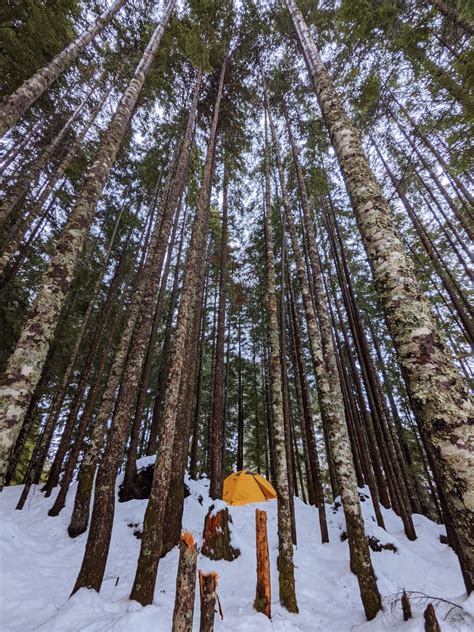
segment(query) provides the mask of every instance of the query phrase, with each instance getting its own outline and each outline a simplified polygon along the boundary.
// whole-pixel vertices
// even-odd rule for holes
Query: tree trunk
[[[278,560],[279,582],[279,596],[281,605],[291,612],[298,612],[295,588],[291,514],[285,441],[285,434],[283,404],[283,390],[277,303],[275,281],[275,271],[272,224],[272,211],[270,185],[268,137],[266,111],[265,114],[265,140],[264,149],[265,171],[265,227],[267,279],[268,321],[270,346],[271,380],[270,387],[271,393],[272,427],[275,450],[275,479],[278,495],[278,528],[279,550]]]
[[[224,421],[224,357],[225,327],[228,275],[227,267],[228,233],[228,195],[229,169],[224,162],[222,215],[222,224],[219,265],[219,295],[217,321],[217,330],[211,417],[210,421],[211,429],[211,444],[210,449],[211,453],[210,498],[215,499],[222,498],[223,490],[223,465]],[[240,384],[241,380],[240,359],[240,327],[239,329],[239,430],[238,435],[240,448],[240,407],[241,393]],[[243,465],[238,463],[237,470],[243,469]]]
[[[25,112],[74,61],[82,51],[111,20],[124,4],[126,0],[117,0],[87,29],[61,52],[55,56],[49,64],[38,71],[29,79],[24,82],[15,92],[5,98],[0,106],[0,138],[11,128],[12,128]]]
[[[297,539],[296,524],[294,506],[294,499],[296,488],[296,478],[293,465],[292,452],[291,427],[288,381],[287,352],[287,347],[285,321],[286,311],[285,302],[286,272],[286,230],[285,213],[283,210],[281,221],[281,231],[282,235],[281,240],[280,263],[281,270],[280,289],[280,358],[282,370],[282,389],[286,455],[287,463],[288,482],[293,544],[297,546]]]
[[[113,322],[110,318],[111,313],[116,306],[118,285],[123,281],[123,274],[129,240],[127,239],[122,255],[117,265],[104,302],[96,319],[94,331],[82,368],[69,409],[63,431],[53,464],[50,470],[47,482],[43,490],[46,497],[50,496],[52,490],[58,483],[61,469],[76,423],[77,418],[86,389],[91,377],[94,373],[97,357],[102,357],[99,366],[106,364],[109,353],[109,346],[111,339],[111,333],[114,329]],[[96,283],[89,306],[81,327],[81,333],[85,330],[92,311],[102,278],[105,271],[117,229],[121,218],[123,207],[117,219],[113,237],[110,242],[109,250],[104,261]],[[91,385],[87,399],[95,389],[95,378]],[[98,355],[102,348],[102,356]],[[101,371],[97,370],[96,375]]]
[[[63,158],[41,191],[36,201],[32,204],[27,213],[25,218],[22,212],[9,232],[7,244],[0,258],[0,275],[4,273],[12,258],[19,248],[24,237],[40,214],[49,197],[76,155],[77,151],[101,109],[111,90],[109,89],[93,111],[91,115],[80,132],[71,144]]]
[[[180,544],[180,552],[176,583],[176,592],[173,619],[172,632],[192,632],[194,611],[194,602],[196,582],[196,577],[197,557],[198,553],[195,541],[191,533],[183,532]]]
[[[313,365],[317,379],[318,395],[322,419],[327,428],[331,455],[335,465],[335,470],[345,516],[351,560],[351,568],[358,578],[361,597],[368,620],[373,619],[381,608],[381,600],[371,562],[358,495],[356,478],[337,367],[332,337],[331,325],[322,283],[318,297],[318,309],[326,314],[319,329],[316,318],[302,255],[297,239],[296,230],[291,215],[288,197],[277,140],[276,132],[270,115],[269,120],[272,133],[276,164],[278,170],[286,217],[305,311]]]
[[[449,356],[436,325],[427,299],[422,295],[411,265],[395,229],[389,206],[381,193],[380,188],[367,163],[357,131],[349,120],[294,0],[286,0],[300,42],[319,102],[346,184],[375,278],[377,293],[382,304],[410,396],[425,435],[429,437],[439,468],[441,484],[458,542],[457,551],[460,556],[468,591],[472,589],[474,550],[471,534],[474,509],[474,497],[467,492],[474,486],[474,469],[472,465],[472,447],[474,440],[468,421],[470,406],[467,390],[457,369]]]
[[[447,175],[454,183],[469,204],[474,205],[474,197],[451,168],[442,155],[428,137],[428,136],[420,131],[419,127],[402,104],[401,104],[393,93],[392,97],[409,122],[413,130],[413,132],[431,152],[436,159],[436,160],[443,168]]]
[[[165,512],[166,520],[163,525],[162,546],[161,555],[162,557],[178,543],[182,525],[182,518],[184,506],[184,479],[189,449],[189,439],[194,397],[195,393],[196,373],[198,362],[198,349],[201,338],[201,329],[205,327],[205,321],[208,285],[207,280],[208,275],[212,240],[210,238],[205,261],[205,273],[196,300],[194,311],[194,320],[187,337],[185,354],[187,361],[184,375],[181,381],[179,401],[180,409],[177,419],[173,447],[173,465],[167,498],[167,504]],[[195,404],[199,404],[200,393],[198,391]]]
[[[6,469],[9,452],[16,439],[36,385],[39,379],[56,326],[86,238],[87,233],[97,202],[126,131],[143,84],[156,54],[168,20],[174,7],[175,0],[171,0],[162,23],[157,26],[128,86],[124,93],[101,144],[97,157],[88,174],[59,241],[29,318],[23,329],[15,350],[9,360],[7,369],[0,383],[0,434],[1,438],[0,457],[0,487]]]
[[[353,289],[344,246],[335,217],[328,221],[328,229],[336,234],[329,235],[331,240],[337,237],[339,248],[334,250],[338,262],[341,286],[354,341],[357,351],[366,391],[372,414],[366,421],[370,441],[378,443],[378,448],[385,472],[392,506],[402,519],[407,537],[412,540],[416,539],[416,534],[410,513],[411,509],[404,483],[400,470],[397,466],[398,462],[390,432],[386,408],[382,397],[377,374],[370,353],[367,339],[363,328],[355,294]],[[374,446],[373,452],[374,458],[377,459],[377,451]],[[385,484],[382,480],[382,489]]]
[[[243,400],[242,377],[242,364],[241,341],[242,328],[241,317],[242,317],[241,308],[239,308],[238,319],[238,362],[237,366],[238,380],[238,409],[237,432],[237,471],[243,470],[244,464],[244,421]]]
[[[178,221],[179,203],[186,182],[190,157],[202,77],[202,71],[198,70],[187,125],[176,169],[169,192],[166,198],[158,232],[151,247],[151,255],[146,261],[143,273],[145,279],[143,294],[140,303],[140,312],[131,343],[131,350],[128,356],[125,371],[124,384],[115,408],[115,423],[125,431],[121,440],[124,442],[130,416],[143,372],[143,366],[147,350],[147,345],[153,342],[153,310],[157,288],[162,270],[166,249],[172,228],[173,220]],[[135,417],[126,467],[123,488],[126,496],[128,490],[133,498],[133,486],[136,474],[136,453],[138,445],[140,419]]]
[[[132,300],[125,314],[121,336],[116,349],[99,410],[94,423],[93,431],[82,462],[78,482],[74,506],[68,531],[71,537],[76,537],[87,529],[94,476],[106,432],[107,424],[112,414],[117,391],[120,384],[127,355],[137,318],[144,285],[142,272],[147,251],[153,219],[154,205],[152,201],[149,213],[149,223],[145,235],[142,255],[131,291]],[[115,505],[112,501],[112,510]]]
[[[90,94],[88,94],[62,126],[55,137],[33,162],[21,171],[15,183],[0,205],[0,224],[4,223],[20,201],[30,188],[35,185],[43,169],[52,161],[56,159],[56,154],[73,124],[86,104]],[[19,219],[21,220],[23,214],[21,212]]]
[[[392,115],[397,127],[411,147],[413,152],[420,162],[422,166],[428,173],[431,179],[435,184],[438,190],[445,200],[452,213],[457,219],[464,230],[472,241],[474,238],[474,226],[472,218],[466,218],[460,208],[458,208],[432,167],[418,149],[413,141],[408,135],[404,128],[400,124],[397,118]]]
[[[152,420],[149,438],[146,451],[147,457],[156,453],[159,426],[166,386],[169,368],[173,320],[178,298],[179,288],[180,271],[187,215],[187,207],[186,207],[182,225],[179,246],[175,264],[173,285],[169,301],[168,314],[165,328],[163,345],[160,360],[160,366],[158,377],[157,392],[153,408]]]
[[[208,229],[209,205],[217,130],[227,59],[222,64],[202,180],[201,187],[185,269],[182,293],[173,345],[173,350],[166,394],[165,405],[160,428],[160,436],[151,492],[145,515],[141,547],[135,578],[130,597],[145,605],[152,603],[162,543],[163,521],[165,516],[166,500],[170,482],[175,430],[179,408],[178,403],[181,382],[184,372],[186,339],[192,323],[192,310],[196,303],[196,296],[200,286],[205,269],[197,269],[205,249]]]

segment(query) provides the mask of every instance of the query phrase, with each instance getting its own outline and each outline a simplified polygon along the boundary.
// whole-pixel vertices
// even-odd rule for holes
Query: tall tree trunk
[[[157,456],[150,496],[145,515],[141,546],[135,578],[130,597],[145,605],[152,603],[162,543],[163,523],[165,517],[166,501],[170,483],[175,430],[179,408],[178,403],[181,383],[184,372],[186,339],[193,321],[192,313],[204,272],[204,253],[208,229],[210,196],[217,130],[227,59],[225,57],[221,68],[199,198],[185,268],[183,286],[177,324],[173,344],[173,350],[163,415],[161,422]]]
[[[300,392],[301,400],[301,405],[303,410],[302,431],[303,442],[306,443],[308,453],[309,469],[311,476],[312,490],[314,497],[314,501],[318,509],[318,517],[322,543],[329,542],[329,537],[325,505],[325,498],[321,475],[317,446],[314,434],[314,430],[313,411],[312,410],[302,351],[301,340],[300,325],[294,293],[293,285],[290,280],[289,286],[290,300],[291,298],[292,325],[291,330],[294,340],[295,372],[295,380],[297,383],[297,393]]]
[[[410,262],[395,228],[390,209],[368,164],[357,132],[347,115],[294,0],[285,0],[290,11],[295,29],[302,48],[318,99],[346,184],[375,278],[377,293],[384,309],[386,320],[395,345],[407,388],[425,435],[429,437],[441,477],[440,481],[447,503],[457,541],[457,549],[468,591],[472,591],[474,559],[474,548],[471,531],[474,515],[474,496],[468,492],[474,485],[473,449],[474,439],[468,419],[472,408],[466,386],[448,353],[431,312],[428,300],[422,295]]]
[[[291,423],[289,399],[288,376],[286,326],[285,328],[286,310],[285,294],[286,290],[286,260],[287,256],[286,249],[286,228],[285,213],[283,209],[281,220],[281,239],[280,262],[281,271],[280,286],[280,352],[282,372],[282,385],[283,407],[285,430],[285,447],[286,451],[289,495],[290,508],[292,524],[292,536],[293,544],[297,546],[297,537],[294,504],[294,499],[296,487],[296,476],[293,464],[293,460],[291,434]]]
[[[71,128],[72,125],[76,120],[90,97],[90,92],[70,116],[53,139],[34,161],[33,164],[26,167],[21,171],[15,183],[0,205],[0,225],[6,220],[29,189],[35,186],[42,171],[50,162],[56,160],[56,154]],[[90,91],[94,90],[96,86]]]
[[[279,550],[278,560],[279,582],[279,596],[281,605],[291,612],[298,612],[295,588],[291,512],[288,480],[283,403],[283,389],[277,302],[275,282],[275,271],[272,224],[272,207],[271,202],[267,118],[265,110],[265,137],[264,150],[265,172],[265,196],[264,200],[267,278],[268,328],[270,344],[271,381],[270,383],[273,439],[274,443],[275,479],[278,494],[277,498],[278,506],[278,528]]]
[[[392,506],[402,519],[407,537],[412,540],[416,539],[416,534],[410,512],[410,505],[401,473],[399,468],[394,445],[390,435],[385,406],[380,391],[377,374],[371,357],[357,302],[351,280],[343,242],[334,216],[328,223],[328,229],[335,232],[338,241],[339,249],[334,248],[343,295],[354,341],[356,347],[366,391],[372,414],[366,422],[370,440],[377,443],[385,472]],[[374,448],[373,454],[376,459],[377,452]],[[330,239],[334,240],[334,235],[330,235]]]
[[[95,472],[106,432],[107,424],[112,414],[117,391],[120,384],[127,355],[137,318],[143,284],[139,284],[149,241],[151,228],[153,223],[154,203],[150,204],[148,228],[145,232],[142,255],[131,289],[132,302],[126,309],[120,331],[121,335],[116,347],[105,388],[103,392],[99,409],[95,418],[91,436],[84,455],[78,477],[78,484],[71,519],[68,530],[70,536],[75,537],[83,533],[87,528],[89,517],[89,511]],[[85,431],[93,413],[99,380],[97,379],[87,401],[81,423]],[[101,363],[97,375],[100,376],[106,365]],[[61,502],[58,495],[57,502]]]
[[[166,518],[163,530],[161,556],[166,555],[179,541],[182,525],[182,518],[184,506],[184,479],[189,448],[189,439],[195,394],[196,372],[199,363],[198,355],[201,339],[201,330],[204,325],[207,300],[207,278],[210,260],[210,246],[207,251],[205,270],[194,308],[194,320],[188,334],[186,342],[186,354],[187,363],[184,376],[181,381],[179,402],[180,408],[177,420],[173,445],[173,465],[167,497],[167,504],[165,512]],[[200,396],[200,392],[196,392],[196,404]]]
[[[219,262],[219,294],[217,320],[217,330],[211,417],[210,421],[211,431],[211,442],[210,449],[211,453],[210,498],[215,499],[222,498],[223,490],[223,473],[224,469],[223,456],[224,430],[224,383],[225,379],[224,372],[224,361],[225,327],[228,275],[227,265],[228,253],[228,197],[229,169],[224,160],[222,218],[221,240]],[[239,422],[240,420],[240,401],[241,395],[239,379]],[[240,327],[239,329],[239,363],[240,365]],[[237,464],[238,470],[243,468],[243,463]],[[239,434],[239,446],[240,444],[240,431]],[[239,367],[239,377],[241,372]]]
[[[186,129],[180,150],[176,173],[170,172],[171,185],[165,201],[159,224],[159,231],[155,229],[150,250],[150,255],[147,259],[142,273],[143,281],[143,288],[140,299],[139,313],[132,338],[125,368],[123,384],[114,410],[114,424],[117,429],[113,445],[108,446],[107,452],[110,456],[109,473],[110,478],[105,485],[113,496],[113,485],[112,470],[117,471],[121,454],[121,450],[125,442],[133,407],[138,390],[148,344],[153,336],[152,327],[155,298],[174,218],[177,223],[179,202],[186,182],[201,84],[202,72],[198,71]],[[123,487],[126,498],[128,491],[133,498],[133,486],[136,473],[136,454],[139,436],[139,419],[135,419],[132,432],[130,449],[126,467]]]
[[[105,257],[97,276],[96,282],[93,288],[87,309],[82,321],[71,355],[68,365],[64,372],[59,390],[60,395],[55,406],[52,409],[50,416],[54,418],[54,426],[57,423],[64,401],[67,386],[74,369],[79,353],[82,342],[88,328],[91,317],[109,260],[112,250],[125,205],[123,205],[119,211]],[[55,459],[49,475],[47,484],[45,488],[46,496],[49,496],[53,487],[57,484],[61,462],[59,459]],[[67,445],[70,439],[72,432],[72,425],[66,424],[61,439],[62,443]]]
[[[169,368],[172,337],[173,320],[178,300],[179,288],[180,272],[184,242],[184,238],[186,227],[187,211],[186,207],[182,225],[179,245],[175,264],[173,284],[169,300],[168,313],[164,334],[164,340],[160,360],[160,366],[158,375],[157,392],[154,403],[149,437],[146,451],[147,457],[156,453],[159,426],[166,387]]]
[[[179,160],[177,169],[183,180],[174,178],[161,220],[157,219],[151,240],[150,251],[140,275],[139,286],[132,299],[131,315],[125,338],[131,342],[128,346],[125,342],[122,348],[129,347],[124,372],[105,451],[97,475],[91,524],[83,562],[73,592],[84,586],[100,590],[105,569],[113,524],[115,501],[115,480],[129,426],[129,419],[146,349],[146,339],[151,323],[153,311],[153,297],[156,284],[154,274],[161,267],[171,222],[181,194],[181,187],[187,172],[188,160],[196,115],[201,76],[199,72]],[[165,244],[159,242],[163,235]]]
[[[110,319],[116,301],[118,285],[123,279],[123,271],[127,247],[125,247],[124,252],[118,264],[104,303],[96,322],[94,332],[72,400],[69,406],[69,411],[59,445],[44,489],[46,498],[50,495],[53,488],[58,484],[61,468],[68,449],[75,426],[76,432],[72,449],[72,453],[79,452],[91,416],[86,414],[92,404],[91,415],[98,393],[98,376],[104,371],[109,355],[109,345],[111,341],[111,333],[114,329],[113,323]],[[76,427],[76,422],[88,383],[90,383],[90,388],[80,422]],[[65,472],[61,487],[60,495],[65,497],[70,480]],[[94,373],[97,357],[101,357],[95,377],[91,380]],[[71,456],[67,465],[71,466]],[[76,467],[73,459],[72,468]],[[49,515],[57,515],[51,511]],[[95,395],[92,402],[93,392]]]
[[[68,364],[62,376],[61,382],[58,386],[54,403],[51,407],[45,427],[44,433],[46,438],[43,449],[37,454],[37,461],[32,471],[36,480],[31,480],[25,486],[23,493],[26,500],[29,490],[29,484],[33,482],[38,483],[40,478],[42,469],[48,453],[51,441],[56,430],[69,383],[76,363],[79,352],[92,312],[106,266],[114,243],[118,227],[124,207],[122,206],[117,219],[106,256],[92,292],[91,298],[75,341]],[[60,464],[56,458],[47,481],[51,483],[58,480]],[[60,440],[68,443],[70,438],[70,432],[72,432],[72,424],[66,425]],[[52,488],[47,483],[46,488],[46,496],[50,495]]]
[[[121,500],[125,501],[136,497],[135,483],[137,472],[136,463],[138,456],[139,438],[146,393],[150,376],[158,332],[158,328],[163,311],[168,276],[171,258],[179,218],[180,202],[176,206],[171,238],[168,248],[168,257],[162,272],[160,265],[164,262],[158,261],[155,265],[156,257],[154,257],[153,270],[149,271],[150,277],[148,281],[150,288],[149,292],[145,291],[146,296],[142,299],[141,308],[141,318],[137,324],[131,344],[133,350],[129,356],[125,377],[130,387],[123,391],[117,405],[125,408],[124,415],[131,415],[134,397],[137,395],[123,483]],[[161,250],[168,241],[168,234],[163,234],[163,216],[160,229]],[[161,271],[160,288],[153,315],[153,301],[157,283],[160,276]],[[134,367],[129,365],[135,356]],[[141,378],[138,377],[141,372]]]
[[[464,230],[472,241],[474,238],[474,223],[471,217],[465,217],[461,208],[458,207],[444,186],[432,167],[418,149],[413,141],[401,125],[396,117],[392,115],[393,118],[398,128],[412,149],[412,150],[422,166],[428,173],[432,181],[435,183],[436,187],[445,200],[452,213],[457,219]]]
[[[273,427],[272,394],[271,396],[271,369],[270,364],[268,335],[263,342],[264,359],[262,369],[262,374],[264,386],[264,390],[266,409],[266,420],[268,444],[269,467],[270,473],[270,479],[273,485],[277,486],[275,447]]]
[[[70,145],[65,155],[41,191],[37,199],[27,211],[26,217],[21,213],[9,232],[6,246],[0,258],[0,275],[3,273],[13,256],[18,250],[25,235],[31,227],[40,214],[49,197],[76,155],[77,151],[101,109],[111,90],[110,88],[105,94],[103,98],[97,105],[84,125],[81,131]]]
[[[472,309],[464,294],[454,278],[446,267],[436,246],[431,239],[412,206],[404,194],[400,189],[397,181],[376,143],[371,139],[378,155],[413,225],[427,255],[442,283],[448,295],[451,300],[465,331],[466,338],[470,345],[474,345],[474,324],[472,316]]]
[[[257,473],[261,475],[261,455],[262,449],[260,431],[260,412],[257,379],[258,369],[257,371],[256,361],[255,342],[254,340],[252,345],[253,349],[252,364],[253,369],[252,374],[252,382],[254,402],[255,428],[256,465]]]
[[[0,171],[3,176],[8,168],[16,159],[27,145],[29,147],[34,140],[39,128],[40,128],[40,124],[36,122],[25,134],[21,134],[22,140],[14,145],[11,149],[2,156],[2,161],[0,165]]]
[[[38,71],[29,79],[24,82],[15,92],[5,98],[0,106],[0,138],[11,128],[12,128],[25,112],[74,61],[82,51],[111,20],[127,0],[116,0],[113,4],[87,29],[61,52],[55,56],[49,64]]]
[[[101,144],[96,160],[89,171],[72,212],[60,238],[29,318],[23,329],[15,350],[9,360],[7,368],[0,382],[0,487],[6,469],[9,452],[17,437],[25,414],[42,370],[61,311],[81,253],[97,202],[129,124],[138,98],[157,51],[176,0],[171,0],[162,22],[156,28],[128,86],[123,95]]]
[[[242,355],[241,348],[242,326],[242,311],[239,307],[238,318],[238,360],[237,365],[238,383],[237,387],[238,395],[238,408],[237,431],[237,471],[243,470],[244,464],[244,420],[243,399],[242,376]]]
[[[335,471],[345,516],[351,560],[351,568],[358,578],[361,597],[368,620],[373,619],[381,608],[381,600],[371,562],[358,495],[356,475],[352,456],[348,430],[332,338],[331,324],[327,310],[322,281],[318,298],[318,310],[325,312],[325,318],[319,330],[314,309],[302,254],[298,243],[295,226],[292,218],[275,128],[269,112],[269,119],[275,153],[275,157],[288,227],[302,296],[314,369],[317,379],[318,395],[322,419],[327,428],[330,450],[330,457],[334,460]]]
[[[461,192],[465,199],[469,204],[474,205],[474,197],[456,174],[450,167],[442,155],[428,137],[427,135],[420,131],[419,127],[406,109],[399,101],[393,93],[392,97],[397,105],[401,110],[411,125],[413,132],[431,152],[436,159],[436,160],[443,168],[447,175],[454,184],[457,189]]]

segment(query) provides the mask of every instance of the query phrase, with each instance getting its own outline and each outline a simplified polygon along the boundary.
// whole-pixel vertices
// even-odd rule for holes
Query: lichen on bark
[[[430,445],[436,458],[438,477],[450,516],[450,521],[457,543],[457,549],[467,589],[472,590],[474,566],[474,540],[472,536],[472,525],[474,521],[474,454],[473,409],[467,386],[446,347],[431,310],[428,299],[421,292],[418,280],[395,227],[390,208],[369,165],[358,133],[347,114],[325,67],[307,26],[294,0],[285,0],[301,47],[327,129],[339,163],[373,273],[378,297],[382,305],[389,330],[393,340],[404,379],[423,435]]]

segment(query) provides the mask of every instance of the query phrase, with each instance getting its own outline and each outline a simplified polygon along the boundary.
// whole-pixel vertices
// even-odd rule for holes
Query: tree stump
[[[410,602],[408,596],[404,590],[402,595],[401,602],[402,609],[403,613],[403,617],[404,621],[407,621],[412,618],[412,615]]]
[[[192,535],[188,532],[183,532],[180,541],[180,553],[176,583],[176,593],[173,619],[172,632],[192,632],[193,622],[196,577],[197,551],[196,543]]]
[[[433,604],[429,603],[424,612],[425,627],[424,625],[425,632],[442,632],[438,622]]]
[[[214,624],[215,608],[217,599],[217,595],[216,591],[218,576],[216,572],[204,573],[199,570],[200,598],[201,609],[200,620],[200,632],[213,632],[214,628]]]
[[[270,620],[271,616],[271,587],[270,572],[269,553],[267,533],[267,513],[256,508],[256,546],[257,568],[257,580],[256,595],[254,603],[254,608],[259,612],[263,612]]]
[[[229,525],[232,521],[231,517],[227,508],[220,509],[219,511],[214,512],[214,505],[212,505],[209,510],[206,516],[204,525],[203,542],[201,553],[213,560],[222,560],[231,561],[237,558],[240,554],[240,550],[233,547],[230,542],[230,532]]]

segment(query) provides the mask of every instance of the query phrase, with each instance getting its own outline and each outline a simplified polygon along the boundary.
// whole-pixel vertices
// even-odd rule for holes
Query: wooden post
[[[424,612],[425,626],[424,625],[425,632],[442,632],[438,622],[433,604],[429,603]]]
[[[403,617],[404,621],[408,621],[412,617],[411,608],[410,602],[408,596],[404,590],[402,595],[401,602],[402,609],[403,613]]]
[[[216,572],[205,573],[199,570],[200,597],[201,599],[200,632],[213,632],[214,628],[214,619],[217,596],[216,591],[218,576]]]
[[[254,603],[254,608],[259,612],[263,612],[270,620],[271,616],[271,587],[270,572],[269,553],[267,533],[267,515],[265,511],[256,509],[256,546],[257,568],[257,580],[256,595]]]
[[[176,583],[176,593],[173,619],[172,632],[192,632],[193,622],[194,604],[196,577],[197,553],[196,543],[192,535],[188,532],[183,532],[180,541],[180,553]]]

